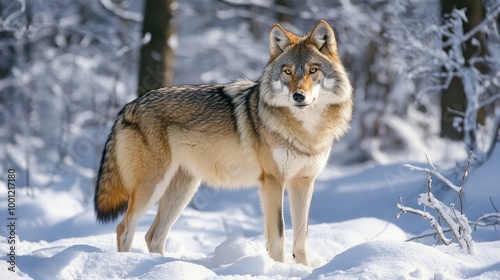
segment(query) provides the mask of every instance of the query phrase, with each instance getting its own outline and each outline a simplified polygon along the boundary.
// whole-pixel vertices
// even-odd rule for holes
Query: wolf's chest
[[[315,176],[323,169],[327,162],[329,154],[329,152],[322,153],[315,155],[307,155],[301,154],[285,148],[277,147],[272,152],[273,158],[283,178],[288,179],[292,178],[296,176]]]

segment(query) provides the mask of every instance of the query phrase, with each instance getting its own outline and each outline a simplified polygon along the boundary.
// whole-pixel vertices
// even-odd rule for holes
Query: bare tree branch
[[[273,4],[272,5],[270,0],[268,5],[259,5],[255,3],[246,3],[234,2],[230,0],[215,0],[217,1],[224,4],[228,6],[241,8],[243,9],[258,8],[263,10],[276,12],[289,15],[299,15],[299,11],[298,13],[296,9],[294,9],[284,6]]]
[[[433,215],[428,212],[416,209],[410,207],[406,207],[401,204],[398,203],[397,206],[401,211],[401,213],[410,213],[418,215],[427,220],[428,220],[431,225],[436,231],[440,240],[446,245],[447,245],[451,244],[452,240],[446,237],[443,230],[438,221]],[[450,230],[445,231],[448,232],[452,230]]]
[[[103,6],[105,8],[117,16],[123,19],[132,21],[136,22],[140,22],[139,23],[143,21],[143,19],[142,15],[134,12],[128,11],[123,9],[118,5],[114,4],[111,0],[99,0],[99,1]]]
[[[460,44],[469,40],[478,32],[482,29],[484,29],[486,25],[491,23],[492,21],[496,21],[497,16],[500,14],[500,5],[497,5],[491,9],[492,11],[488,13],[487,14],[486,18],[479,24],[463,35],[460,39]],[[444,46],[442,47],[449,47],[453,45],[458,41],[454,40],[450,40],[442,45]],[[453,36],[453,33],[449,35]]]
[[[467,175],[470,162],[473,153],[471,152],[465,169],[461,187],[457,187],[442,175],[432,163],[427,155],[426,156],[428,163],[432,169],[416,167],[411,165],[404,165],[412,169],[427,172],[427,193],[422,193],[419,195],[418,204],[434,209],[448,226],[455,239],[459,244],[461,248],[466,248],[471,255],[474,251],[474,243],[471,235],[472,231],[467,218],[463,213],[458,213],[455,209],[454,204],[446,205],[436,198],[431,191],[432,180],[430,174],[435,174],[440,180],[444,182],[458,193],[462,208],[462,191],[464,182]],[[402,212],[397,215],[398,219],[402,213],[412,213],[420,216],[429,221],[431,225],[436,231],[440,239],[445,245],[449,245],[452,240],[446,237],[442,228],[437,219],[431,214],[424,209],[424,211],[405,206],[398,202],[397,207]]]
[[[493,152],[496,145],[496,142],[499,141],[498,138],[499,133],[500,129],[500,115],[499,113],[496,117],[493,127],[493,131],[492,136],[490,140],[490,144],[489,148],[486,152],[486,159],[489,159],[491,156]]]
[[[463,201],[462,194],[465,180],[468,174],[470,163],[472,158],[473,152],[474,151],[470,150],[467,162],[462,179],[462,180],[459,192],[460,210],[460,211],[463,216]]]
[[[495,225],[500,225],[500,213],[489,213],[491,214],[486,214],[482,216],[476,221],[472,224],[475,231],[477,226],[485,227]]]
[[[440,180],[446,184],[449,187],[458,193],[460,192],[460,187],[457,186],[450,181],[446,178],[439,172],[438,172],[436,168],[430,161],[427,154],[426,153],[426,157],[428,162],[432,169],[419,167],[409,164],[405,164],[404,166],[413,170],[421,171],[425,172],[429,172],[435,175]]]

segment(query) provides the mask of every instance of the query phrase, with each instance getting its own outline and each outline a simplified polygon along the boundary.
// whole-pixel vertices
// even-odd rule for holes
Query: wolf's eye
[[[311,68],[310,68],[309,72],[310,70],[310,73],[316,73],[318,69],[315,67]]]
[[[291,70],[287,69],[285,69],[284,72],[285,74],[290,75],[291,75]]]

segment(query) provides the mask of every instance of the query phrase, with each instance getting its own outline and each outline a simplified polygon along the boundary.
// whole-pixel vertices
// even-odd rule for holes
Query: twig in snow
[[[492,206],[496,213],[499,213],[498,209],[496,207],[493,202],[492,197],[490,194],[490,202]]]
[[[477,228],[477,226],[484,227],[491,226],[495,226],[500,224],[500,213],[489,213],[491,214],[486,214],[480,217],[477,221],[473,223],[474,230],[478,229]]]
[[[428,220],[431,225],[436,231],[440,240],[446,245],[447,245],[451,244],[452,240],[446,237],[442,228],[437,219],[431,214],[429,212],[416,209],[410,207],[406,207],[401,204],[398,203],[397,206],[401,211],[397,216],[398,219],[402,213],[412,213],[418,215],[427,220]],[[446,230],[449,231],[451,230]]]
[[[446,184],[449,187],[458,193],[460,191],[460,187],[457,186],[450,181],[439,172],[429,159],[427,154],[425,154],[428,163],[431,167],[433,169],[418,167],[410,164],[406,164],[403,166],[413,170],[421,171],[425,172],[429,172],[433,174],[440,180]]]
[[[458,193],[461,205],[461,212],[462,212],[462,191],[464,182],[467,175],[470,162],[472,155],[471,151],[464,173],[462,180],[462,184],[459,188],[441,174],[432,163],[427,155],[426,156],[428,163],[431,168],[422,168],[411,165],[404,165],[409,168],[426,172],[427,174],[427,193],[422,193],[419,195],[418,204],[434,209],[448,226],[450,231],[453,235],[454,239],[458,242],[461,248],[466,248],[471,255],[474,251],[474,243],[471,234],[472,231],[467,218],[463,213],[459,213],[455,209],[454,204],[448,206],[435,198],[431,190],[432,183],[431,174],[433,174],[451,188]],[[440,239],[445,245],[449,245],[453,239],[447,238],[444,233],[444,231],[436,218],[424,209],[424,211],[405,206],[398,202],[397,206],[401,212],[395,217],[399,218],[402,213],[412,213],[420,216],[429,221],[431,225],[436,231]]]
[[[473,152],[474,151],[470,150],[467,162],[462,179],[462,180],[459,192],[460,210],[460,211],[463,216],[463,204],[462,193],[464,185],[465,180],[468,174],[468,172],[470,164],[472,157]]]
[[[407,242],[416,240],[424,238],[434,236],[435,238],[438,234],[438,232],[433,232],[435,233],[424,234],[417,236],[415,236],[406,240]],[[452,230],[448,229],[443,229],[442,232],[444,233],[448,233]],[[439,237],[438,235],[438,239],[441,240]]]

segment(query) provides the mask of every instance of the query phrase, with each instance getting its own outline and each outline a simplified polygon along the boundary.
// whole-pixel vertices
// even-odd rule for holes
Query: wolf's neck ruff
[[[170,229],[190,200],[202,181],[217,187],[233,187],[259,185],[266,227],[268,254],[276,261],[284,261],[283,191],[288,187],[293,227],[293,257],[296,262],[309,265],[307,254],[307,220],[315,179],[327,163],[332,144],[347,132],[352,114],[352,91],[346,72],[337,54],[335,38],[332,28],[325,22],[320,20],[309,35],[300,37],[275,24],[270,33],[270,60],[258,82],[243,80],[228,84],[176,86],[154,90],[124,106],[117,117],[104,149],[96,185],[94,202],[97,219],[102,222],[114,221],[123,211],[127,211],[117,228],[118,251],[130,251],[135,230],[140,219],[154,203],[159,202],[158,213],[146,236],[149,251],[164,254],[165,242]]]

